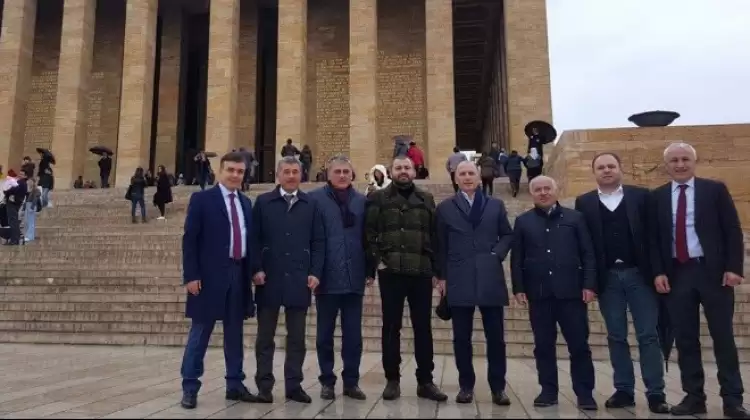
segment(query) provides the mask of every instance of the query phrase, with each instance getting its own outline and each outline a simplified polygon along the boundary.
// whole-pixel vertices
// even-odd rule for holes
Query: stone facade
[[[287,137],[312,148],[316,170],[333,154],[344,153],[351,157],[358,172],[363,173],[373,165],[391,160],[394,135],[410,135],[424,151],[433,179],[442,177],[444,160],[456,142],[453,73],[453,0],[279,0],[274,55],[261,45],[260,20],[261,0],[212,0],[204,2],[153,0],[45,0],[44,8],[37,7],[40,0],[4,0],[0,44],[0,115],[6,123],[0,139],[0,166],[16,168],[25,154],[36,158],[35,148],[51,148],[56,155],[56,189],[69,188],[78,175],[98,183],[97,156],[87,152],[91,146],[105,146],[115,151],[112,183],[126,185],[136,168],[163,165],[176,172],[191,147],[219,153],[241,146],[260,151],[265,159],[276,158]],[[499,109],[484,115],[486,126],[499,133],[498,123],[506,124],[512,145],[523,141],[522,124],[533,118],[551,120],[544,0],[504,0],[505,24],[499,45],[488,81]],[[194,39],[205,37],[207,64],[196,64]],[[206,16],[206,33],[190,29],[196,15]],[[193,66],[205,66],[201,81],[187,80]],[[260,72],[262,60],[276,60],[276,73]],[[186,121],[205,114],[205,121],[193,124],[201,133],[186,130]],[[203,89],[197,100],[190,100],[189,89]],[[269,82],[277,87],[265,91],[262,107],[257,102]],[[484,133],[484,137],[497,139],[501,134]]]

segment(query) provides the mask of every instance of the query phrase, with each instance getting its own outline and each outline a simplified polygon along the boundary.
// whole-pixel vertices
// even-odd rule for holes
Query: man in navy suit
[[[208,190],[194,193],[190,200],[183,234],[183,281],[188,293],[185,316],[192,320],[181,369],[183,393],[181,404],[185,409],[194,409],[197,404],[197,395],[201,385],[200,378],[204,372],[204,359],[211,334],[217,321],[221,320],[223,324],[223,336],[226,367],[226,400],[256,402],[257,398],[243,384],[243,327],[244,319],[254,316],[254,306],[251,285],[250,244],[251,214],[251,201],[239,192],[246,168],[244,155],[234,152],[221,157],[218,185]]]

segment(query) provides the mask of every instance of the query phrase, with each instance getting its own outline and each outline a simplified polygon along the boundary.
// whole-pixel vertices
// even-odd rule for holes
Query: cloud
[[[549,29],[550,58],[554,123],[560,132],[569,129],[633,126],[627,120],[628,116],[642,111],[659,109],[677,111],[683,116],[674,123],[680,125],[742,123],[750,123],[750,20],[750,0],[547,0]]]

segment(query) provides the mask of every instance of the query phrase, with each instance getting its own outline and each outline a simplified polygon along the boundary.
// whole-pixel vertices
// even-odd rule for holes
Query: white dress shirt
[[[694,258],[703,257],[704,253],[697,234],[695,223],[695,178],[692,178],[683,184],[688,185],[685,190],[686,198],[686,235],[689,257]],[[672,211],[672,232],[673,236],[672,247],[672,251],[673,257],[676,257],[676,220],[679,196],[680,194],[680,183],[672,181],[671,185]]]
[[[624,197],[624,192],[621,184],[616,190],[610,193],[605,193],[599,189],[598,194],[600,202],[608,209],[613,212],[616,210],[621,203]]]
[[[461,192],[461,193],[466,201],[468,202],[470,209],[473,205],[474,199],[469,197],[469,196],[466,192],[462,191]]]
[[[239,220],[240,229],[242,240],[242,258],[245,258],[247,254],[247,231],[243,208],[239,196],[240,192],[236,191],[231,191],[222,184],[219,184],[224,200],[227,211],[230,231],[230,237],[229,258],[233,258],[234,237],[232,227],[232,215],[231,204],[229,194],[235,194],[234,200],[235,206]]]
[[[294,197],[293,198],[289,204],[290,209],[292,205],[297,202],[298,198],[297,196],[298,190],[296,190],[292,192],[288,192],[283,189],[280,186],[279,191],[282,198],[285,198],[285,195],[290,194]]]

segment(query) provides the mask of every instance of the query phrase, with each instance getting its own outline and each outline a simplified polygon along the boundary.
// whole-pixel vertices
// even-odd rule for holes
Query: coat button
[[[290,236],[291,234],[292,233],[288,232],[287,231],[286,236]]]
[[[551,253],[551,250],[549,249],[546,251],[549,253]]]
[[[289,256],[291,254],[287,252],[287,253],[284,254],[287,256]]]
[[[549,271],[549,274],[552,275],[553,274],[552,271]]]

